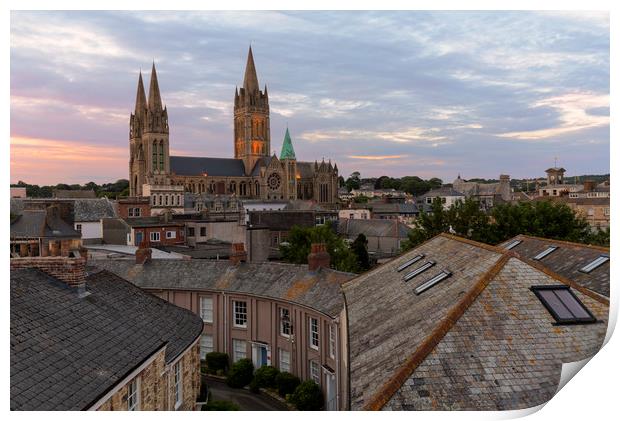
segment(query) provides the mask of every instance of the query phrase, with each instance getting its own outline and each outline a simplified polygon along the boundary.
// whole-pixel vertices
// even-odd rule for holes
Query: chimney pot
[[[327,251],[327,247],[325,243],[312,243],[311,246],[311,251],[308,257],[308,269],[311,271],[315,271],[322,267],[325,268],[329,268],[330,264],[330,256]]]
[[[247,253],[245,249],[244,243],[233,243],[232,246],[232,251],[231,255],[229,259],[231,264],[233,265],[237,265],[238,263],[247,261]]]

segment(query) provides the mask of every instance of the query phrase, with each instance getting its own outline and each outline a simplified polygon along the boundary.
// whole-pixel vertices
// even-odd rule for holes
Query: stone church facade
[[[243,87],[235,90],[234,103],[234,158],[169,156],[169,130],[167,108],[163,106],[154,63],[152,70],[147,101],[141,73],[139,77],[135,109],[130,118],[130,153],[129,168],[131,196],[150,196],[152,205],[182,211],[185,192],[200,194],[234,195],[240,198],[267,200],[312,200],[324,204],[335,204],[338,198],[338,167],[330,162],[307,162],[297,161],[289,132],[287,128],[280,156],[270,155],[271,146],[269,102],[267,87],[260,89],[252,52],[250,47],[244,76]]]

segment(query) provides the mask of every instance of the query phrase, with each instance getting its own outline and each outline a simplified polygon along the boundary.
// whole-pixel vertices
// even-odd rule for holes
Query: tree
[[[402,243],[401,248],[405,250],[415,247],[425,241],[443,232],[448,232],[449,230],[448,217],[440,197],[435,197],[432,202],[430,212],[421,211],[414,227],[408,234],[408,239]]]
[[[323,407],[324,401],[323,395],[318,385],[312,380],[307,380],[300,384],[295,390],[290,398],[290,402],[296,406],[298,410],[307,411],[314,411],[319,410]]]
[[[368,242],[366,236],[362,233],[360,233],[351,245],[351,249],[356,256],[357,262],[357,266],[359,271],[367,271],[370,267],[370,261],[367,249]]]
[[[227,385],[233,388],[241,388],[247,385],[252,381],[254,368],[251,359],[243,358],[233,364],[231,368],[228,372],[227,379],[226,381]]]

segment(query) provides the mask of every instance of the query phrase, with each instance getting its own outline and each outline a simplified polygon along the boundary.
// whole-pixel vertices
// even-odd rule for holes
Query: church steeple
[[[162,104],[160,92],[158,82],[157,75],[154,62],[153,62],[151,75],[150,82],[149,93],[148,106],[149,110],[154,111],[159,111],[163,109]]]
[[[296,158],[294,150],[289,132],[288,127],[287,127],[282,147],[280,156],[280,160],[290,159],[291,160],[295,160]]]
[[[243,86],[247,93],[251,94],[258,90],[259,90],[259,86],[251,46],[250,45],[249,49],[246,66]]]
[[[141,71],[140,71],[138,84],[136,97],[135,110],[135,115],[139,115],[141,116],[144,111],[147,107],[147,103],[146,98]]]

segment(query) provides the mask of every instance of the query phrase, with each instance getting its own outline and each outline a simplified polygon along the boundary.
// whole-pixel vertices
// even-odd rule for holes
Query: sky
[[[345,178],[355,170],[364,177],[417,175],[424,178],[437,177],[449,183],[459,174],[464,178],[496,178],[503,173],[515,178],[541,177],[556,161],[569,175],[609,173],[610,163],[610,95],[609,14],[605,12],[355,12],[152,12],[12,11],[11,15],[10,66],[11,92],[11,182],[23,181],[35,184],[109,182],[128,177],[129,117],[134,108],[138,75],[141,69],[148,90],[151,66],[154,59],[162,98],[169,111],[171,155],[233,157],[233,102],[235,87],[242,85],[248,47],[252,45],[260,85],[268,87],[270,103],[271,147],[278,154],[288,124],[298,161],[332,160]]]

